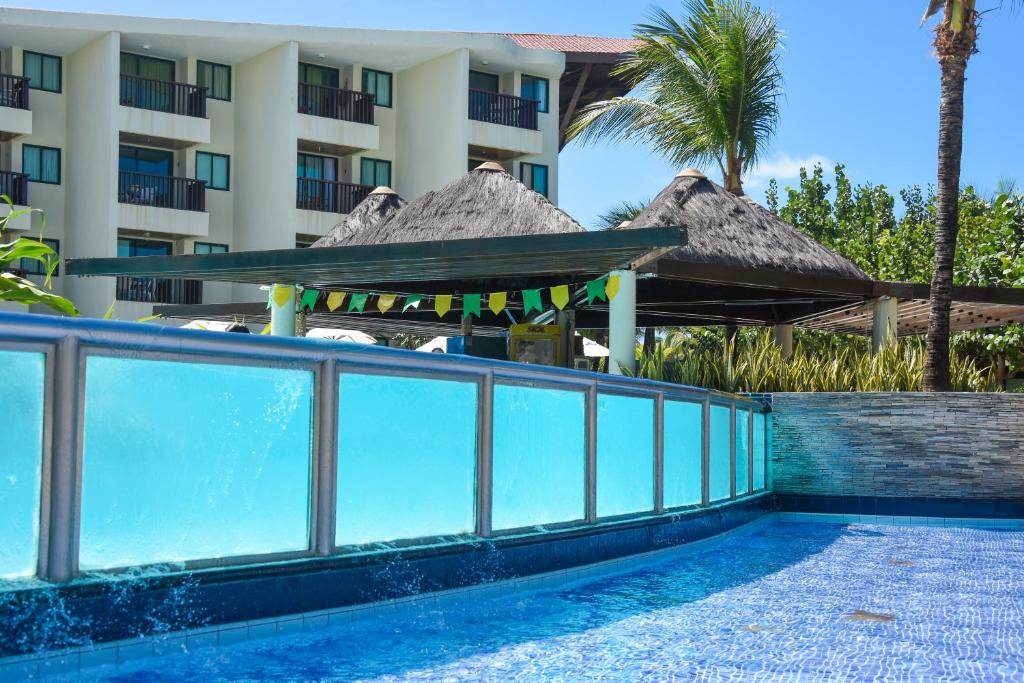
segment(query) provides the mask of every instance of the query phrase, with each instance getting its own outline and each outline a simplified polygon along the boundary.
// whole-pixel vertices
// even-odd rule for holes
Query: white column
[[[897,300],[890,297],[881,297],[873,301],[872,353],[877,353],[886,345],[896,340],[897,334]]]
[[[636,272],[628,270],[613,271],[610,275],[619,277],[619,292],[609,303],[609,374],[623,374],[620,368],[626,368],[633,372],[636,366]]]
[[[793,354],[793,324],[780,324],[773,326],[773,336],[774,344],[780,348],[781,355],[784,360],[789,360]]]
[[[271,315],[271,336],[295,337],[296,313],[295,287],[290,285],[275,285],[271,287],[270,299]],[[289,290],[289,295],[284,303],[279,305],[275,299],[275,294],[281,288]]]

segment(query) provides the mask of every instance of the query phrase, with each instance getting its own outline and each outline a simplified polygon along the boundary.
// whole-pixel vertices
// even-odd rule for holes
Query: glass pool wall
[[[769,421],[762,404],[747,398],[681,386],[576,371],[309,340],[280,339],[161,328],[147,325],[0,314],[0,361],[7,371],[8,395],[17,398],[6,412],[8,432],[0,468],[0,569],[0,578],[67,581],[82,573],[169,563],[183,569],[342,554],[381,548],[553,530],[695,509],[756,495],[766,490]]]

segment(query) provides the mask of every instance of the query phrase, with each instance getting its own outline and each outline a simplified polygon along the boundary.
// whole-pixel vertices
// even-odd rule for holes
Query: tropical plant
[[[614,70],[639,93],[597,102],[583,108],[568,128],[566,138],[589,142],[612,137],[646,142],[678,166],[718,164],[726,190],[742,195],[742,173],[752,167],[763,155],[778,123],[782,77],[778,64],[781,34],[773,14],[764,12],[745,0],[686,0],[686,15],[680,22],[664,9],[653,9],[649,23],[636,25],[634,33],[639,47]]]
[[[598,216],[595,229],[601,230],[614,228],[623,223],[634,220],[650,202],[650,200],[635,202],[625,200],[620,203],[610,208]]]
[[[932,275],[930,310],[927,337],[927,356],[924,386],[926,391],[941,391],[950,389],[950,312],[958,229],[960,182],[964,114],[964,88],[968,61],[977,50],[977,39],[980,16],[976,8],[976,0],[930,0],[921,23],[940,12],[942,17],[935,29],[934,49],[940,65],[940,98],[934,270]]]
[[[10,301],[26,305],[43,304],[57,311],[70,315],[77,315],[78,311],[71,301],[52,292],[52,275],[58,264],[57,253],[41,241],[23,237],[19,237],[12,242],[0,244],[0,301]],[[43,263],[45,268],[45,281],[42,287],[30,280],[12,271],[17,269],[23,259]],[[21,216],[29,215],[37,210],[23,209],[15,210],[10,198],[4,195],[0,199],[7,204],[7,215],[0,217],[0,239],[7,230],[11,222]]]

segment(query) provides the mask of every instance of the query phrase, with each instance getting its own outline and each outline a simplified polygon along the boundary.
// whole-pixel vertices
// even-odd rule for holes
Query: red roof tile
[[[522,47],[548,49],[571,53],[601,53],[618,54],[630,52],[635,49],[638,41],[631,38],[614,38],[590,36],[544,34],[533,33],[504,33]]]

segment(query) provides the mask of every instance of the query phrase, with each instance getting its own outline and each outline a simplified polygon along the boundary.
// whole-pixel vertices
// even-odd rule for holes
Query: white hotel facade
[[[0,193],[45,213],[45,230],[39,215],[13,222],[14,234],[44,235],[65,258],[260,250],[300,247],[323,235],[375,185],[389,185],[408,200],[437,188],[485,160],[499,161],[508,171],[557,203],[559,151],[565,122],[579,105],[615,91],[604,76],[623,41],[574,37],[324,28],[141,18],[0,8]],[[256,299],[251,287],[185,281],[63,277],[58,273],[53,287],[73,300],[85,315],[101,315],[115,300],[118,318],[130,319],[148,314],[155,303],[207,303]],[[572,64],[572,92],[559,96],[568,61]],[[556,49],[563,44],[594,53]]]

